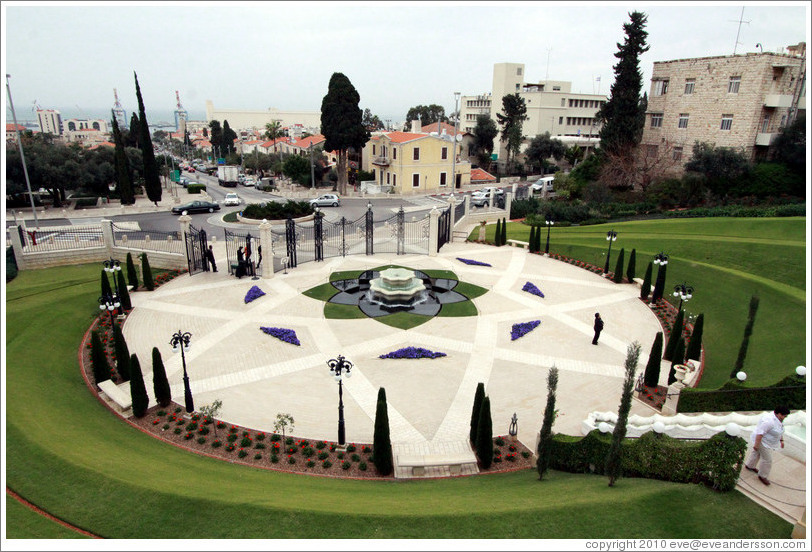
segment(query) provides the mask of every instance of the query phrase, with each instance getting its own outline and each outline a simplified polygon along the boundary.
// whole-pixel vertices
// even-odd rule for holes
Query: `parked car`
[[[338,207],[340,203],[339,195],[333,194],[324,194],[315,199],[311,199],[309,202],[311,206],[329,206]]]
[[[171,209],[171,213],[181,215],[184,211],[190,214],[195,213],[212,212],[220,210],[220,206],[218,203],[199,200],[196,200],[188,203],[176,206]]]
[[[255,187],[255,181],[253,177],[247,176],[246,176],[242,182],[242,185],[246,186]]]
[[[188,187],[189,183],[188,177],[182,176],[180,178],[179,176],[178,183],[180,184],[184,187]]]
[[[239,196],[235,193],[227,193],[224,200],[223,204],[226,206],[239,205],[241,204],[241,200]]]
[[[534,183],[530,186],[531,192],[554,192],[554,176],[548,176],[540,178]]]
[[[477,207],[488,206],[490,199],[490,195],[485,193],[481,191],[476,191],[471,194],[470,204]]]
[[[486,195],[490,195],[492,189],[496,195],[504,195],[505,191],[501,188],[495,187],[486,187],[482,189],[482,192],[486,194]]]

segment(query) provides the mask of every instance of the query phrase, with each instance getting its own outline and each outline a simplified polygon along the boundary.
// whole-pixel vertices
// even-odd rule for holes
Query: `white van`
[[[530,186],[531,192],[541,192],[549,194],[554,191],[554,176],[546,176],[541,178],[540,178],[534,183]]]

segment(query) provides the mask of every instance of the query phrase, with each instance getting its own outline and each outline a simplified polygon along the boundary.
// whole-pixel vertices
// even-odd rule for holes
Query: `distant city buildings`
[[[41,132],[51,134],[55,136],[62,136],[62,122],[61,113],[57,110],[47,110],[39,109],[36,111],[37,117],[37,121]]]
[[[310,134],[316,134],[320,133],[321,111],[281,111],[275,108],[269,108],[265,110],[251,110],[215,109],[212,100],[206,100],[206,122],[216,120],[221,122],[228,121],[231,129],[255,129],[264,130],[266,124],[278,122],[280,126],[289,130],[289,136],[299,137],[306,132]]]

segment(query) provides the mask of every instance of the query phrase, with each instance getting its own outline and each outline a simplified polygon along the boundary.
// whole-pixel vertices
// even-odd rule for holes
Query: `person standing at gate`
[[[213,272],[217,272],[217,269],[214,255],[212,246],[210,245],[209,244],[208,249],[205,253],[205,257],[208,261],[210,264]]]
[[[245,266],[245,262],[243,254],[243,248],[239,247],[237,251],[237,260],[236,277],[241,278],[246,275]]]
[[[246,274],[253,276],[254,274],[253,267],[251,259],[251,255],[252,253],[250,239],[246,243],[245,250],[244,248],[245,262]]]
[[[258,261],[256,265],[256,269],[260,269],[261,261],[262,263],[262,247],[260,244],[258,247]]]
[[[600,334],[604,327],[604,323],[601,318],[599,313],[595,313],[595,320],[593,328],[595,333],[593,339],[592,344],[597,345]]]

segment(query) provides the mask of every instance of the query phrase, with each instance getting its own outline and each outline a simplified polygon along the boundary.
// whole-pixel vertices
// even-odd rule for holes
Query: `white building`
[[[292,135],[298,131],[299,137],[305,131],[311,134],[316,134],[320,133],[321,111],[281,111],[275,108],[261,110],[215,109],[212,100],[206,100],[206,121],[218,120],[222,123],[227,120],[232,130],[249,129],[264,130],[267,123],[279,122],[281,127],[291,129]]]
[[[36,111],[39,126],[42,133],[48,133],[57,136],[61,136],[63,131],[61,113],[57,110],[43,110],[41,109]]]

